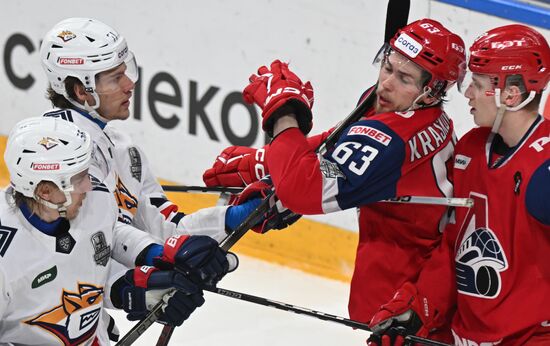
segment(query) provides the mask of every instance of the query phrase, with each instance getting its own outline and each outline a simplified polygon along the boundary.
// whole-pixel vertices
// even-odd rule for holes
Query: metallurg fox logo
[[[42,328],[54,335],[67,346],[80,344],[88,339],[94,334],[98,324],[103,298],[103,287],[99,287],[91,284],[78,283],[78,292],[72,292],[63,290],[61,298],[61,304],[35,317],[24,322],[24,323]]]

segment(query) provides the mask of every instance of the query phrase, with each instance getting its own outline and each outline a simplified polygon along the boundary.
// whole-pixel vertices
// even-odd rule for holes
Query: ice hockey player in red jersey
[[[455,141],[452,121],[442,109],[445,94],[463,74],[465,62],[464,44],[461,38],[433,20],[423,19],[405,26],[380,52],[376,59],[380,66],[374,109],[369,110],[362,119],[347,128],[333,149],[323,156],[316,155],[314,149],[331,131],[309,138],[305,136],[311,128],[313,92],[309,83],[304,83],[283,63],[277,60],[268,67],[262,66],[243,92],[245,100],[262,107],[263,129],[275,137],[264,153],[233,147],[226,150],[203,177],[207,185],[224,185],[238,182],[238,177],[253,180],[261,173],[257,160],[266,157],[265,164],[261,169],[270,173],[278,196],[284,205],[296,213],[305,214],[329,213],[355,207],[359,208],[360,236],[350,294],[349,311],[351,319],[368,322],[381,304],[389,300],[394,291],[407,281],[416,279],[420,268],[431,252],[439,243],[446,220],[446,207],[394,204],[377,202],[393,197],[407,195],[444,197],[452,195],[452,185],[448,180],[447,164],[451,157]]]
[[[550,257],[550,123],[538,113],[543,90],[550,80],[550,48],[544,37],[532,28],[515,24],[495,28],[478,37],[470,48],[469,69],[472,73],[463,86],[475,122],[479,127],[468,132],[456,145],[453,171],[455,196],[473,198],[474,208],[456,208],[456,223],[450,224],[445,231],[442,243],[424,267],[417,282],[406,283],[396,294],[374,317],[371,323],[375,332],[376,343],[389,344],[394,341],[392,327],[402,326],[410,333],[424,334],[438,324],[436,310],[440,313],[455,309],[451,324],[455,346],[523,345],[550,345]]]

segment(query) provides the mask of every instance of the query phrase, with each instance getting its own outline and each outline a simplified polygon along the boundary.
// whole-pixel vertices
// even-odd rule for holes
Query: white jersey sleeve
[[[9,304],[9,295],[10,297],[9,289],[5,275],[4,271],[1,266],[0,269],[0,321],[3,319],[4,313],[6,310],[6,308]]]
[[[180,234],[197,235],[207,235],[219,241],[225,238],[225,213],[228,207],[222,206],[203,209],[192,214],[186,215],[178,210],[178,206],[168,200],[152,171],[149,162],[141,149],[132,143],[130,137],[108,125],[104,131],[115,144],[114,153],[118,177],[115,195],[116,195],[121,212],[120,221],[134,225],[140,229],[145,230],[161,242],[171,236]]]
[[[115,224],[113,231],[113,241],[112,258],[118,262],[128,267],[135,267],[135,260],[145,247],[153,243],[160,243],[150,235],[130,225],[117,221]]]

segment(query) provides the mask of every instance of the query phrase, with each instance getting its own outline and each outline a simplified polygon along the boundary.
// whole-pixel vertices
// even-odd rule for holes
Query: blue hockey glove
[[[134,269],[130,270],[113,285],[112,292],[116,289],[120,294],[119,299],[112,299],[115,306],[123,309],[128,313],[127,318],[130,320],[140,320],[146,317],[149,312],[160,300],[164,300],[166,305],[163,309],[163,314],[158,321],[175,326],[180,326],[191,314],[195,309],[204,303],[203,292],[193,283],[183,275],[175,271],[167,270],[160,270],[156,268],[147,266],[141,266]]]
[[[240,194],[235,204],[239,206],[244,205],[249,201],[260,198],[263,199],[270,198],[268,211],[263,216],[262,220],[253,227],[252,230],[262,234],[272,229],[283,229],[291,225],[299,219],[302,215],[294,213],[282,205],[281,201],[277,197],[272,191],[274,190],[273,184],[269,175],[266,175],[265,177],[247,186]]]

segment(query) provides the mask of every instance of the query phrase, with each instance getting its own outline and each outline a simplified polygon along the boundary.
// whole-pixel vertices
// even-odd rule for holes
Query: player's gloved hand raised
[[[239,194],[235,205],[242,205],[253,199],[262,199],[269,198],[269,208],[257,225],[252,228],[253,231],[263,234],[272,229],[283,229],[289,226],[298,220],[302,215],[294,213],[283,205],[274,192],[273,184],[269,175],[268,175],[260,180],[249,185]]]
[[[148,266],[141,266],[126,272],[126,274],[116,281],[111,290],[111,299],[115,307],[122,308],[128,313],[127,318],[130,320],[142,320],[156,304],[162,299],[166,303],[159,321],[174,326],[180,326],[191,314],[195,309],[204,303],[203,292],[193,283],[182,274],[171,270],[160,270],[156,268]]]
[[[217,241],[207,236],[197,235],[190,236],[186,235],[177,235],[167,239],[164,245],[162,256],[153,258],[153,262],[156,267],[164,269],[174,269],[183,273],[191,279],[196,285],[214,287],[220,279],[229,272],[234,270],[238,265],[238,259],[235,254],[226,252],[219,247]]]
[[[203,175],[203,181],[207,187],[215,186],[234,187],[244,187],[264,177],[267,173],[266,156],[265,157],[267,146],[258,149],[241,146],[231,146],[223,150],[221,154],[216,159],[212,167],[206,170]]]
[[[400,346],[405,344],[405,336],[410,335],[414,335],[422,337],[426,337],[434,325],[434,310],[428,303],[428,299],[419,295],[415,286],[411,283],[407,282],[398,290],[390,302],[381,306],[380,310],[374,315],[369,324],[373,332],[367,341],[367,345],[389,346],[393,345]]]
[[[310,82],[303,83],[299,77],[289,70],[287,63],[276,60],[271,63],[270,68],[263,66],[259,68],[257,75],[252,75],[249,79],[250,83],[243,91],[243,97],[246,102],[251,104],[255,102],[262,110],[262,116],[263,118],[262,127],[271,137],[273,134],[273,127],[276,119],[283,115],[294,114],[298,122],[300,130],[305,134],[309,133],[312,127],[312,116],[311,109],[313,105],[314,97],[313,89]]]

